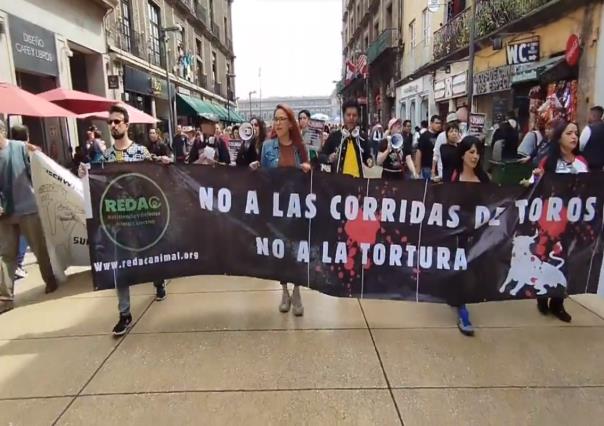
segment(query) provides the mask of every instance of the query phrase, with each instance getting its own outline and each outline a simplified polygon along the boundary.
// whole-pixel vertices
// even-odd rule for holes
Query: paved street
[[[199,424],[273,424],[488,425],[599,425],[604,415],[604,370],[600,361],[604,350],[604,301],[596,296],[581,297],[567,303],[574,320],[571,326],[539,316],[532,301],[491,303],[471,307],[478,334],[474,339],[464,338],[455,327],[455,315],[447,306],[384,301],[338,299],[305,290],[306,315],[300,319],[276,311],[281,292],[277,283],[245,278],[197,277],[171,281],[168,300],[153,303],[153,286],[143,284],[133,289],[133,308],[136,324],[128,336],[118,341],[109,335],[116,318],[116,299],[112,291],[92,292],[89,271],[73,272],[68,283],[50,297],[44,296],[36,266],[29,266],[29,277],[18,283],[18,308],[0,317],[0,425],[16,425]]]

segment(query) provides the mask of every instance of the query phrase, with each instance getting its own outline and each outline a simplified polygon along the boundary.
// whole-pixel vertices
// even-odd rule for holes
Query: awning
[[[572,77],[573,72],[566,62],[564,55],[547,59],[542,61],[526,64],[512,66],[512,85],[541,81],[545,82],[549,81],[553,81],[561,79],[566,79]]]
[[[209,113],[218,115],[216,111],[212,108],[210,103],[204,101],[198,98],[196,98],[186,95],[181,94],[177,94],[176,104],[178,113],[185,116],[194,117],[204,114]]]

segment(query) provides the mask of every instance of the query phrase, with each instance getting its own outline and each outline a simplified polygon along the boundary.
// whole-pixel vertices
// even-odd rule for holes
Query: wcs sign
[[[515,43],[509,43],[506,48],[507,58],[507,65],[514,65],[530,63],[539,61],[540,57],[540,39]]]

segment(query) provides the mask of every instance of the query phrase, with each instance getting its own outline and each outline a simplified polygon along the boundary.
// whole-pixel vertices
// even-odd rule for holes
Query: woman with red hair
[[[305,172],[311,171],[307,150],[304,145],[300,129],[293,110],[289,106],[282,104],[278,104],[274,110],[273,127],[270,138],[263,143],[261,155],[261,160],[250,164],[251,169],[264,168],[291,167],[299,168]],[[299,285],[295,285],[291,297],[286,282],[281,282],[283,293],[281,302],[279,306],[280,312],[287,313],[293,304],[293,314],[301,317],[304,313],[304,308],[302,303]]]

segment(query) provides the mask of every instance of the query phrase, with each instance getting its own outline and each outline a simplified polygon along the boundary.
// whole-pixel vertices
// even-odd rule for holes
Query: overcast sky
[[[260,83],[258,75],[261,67],[261,83],[262,97],[279,96],[297,96],[330,95],[335,86],[333,80],[341,79],[341,10],[342,0],[234,0],[232,7],[233,32],[235,56],[236,96],[246,100],[250,91],[260,91]]]

